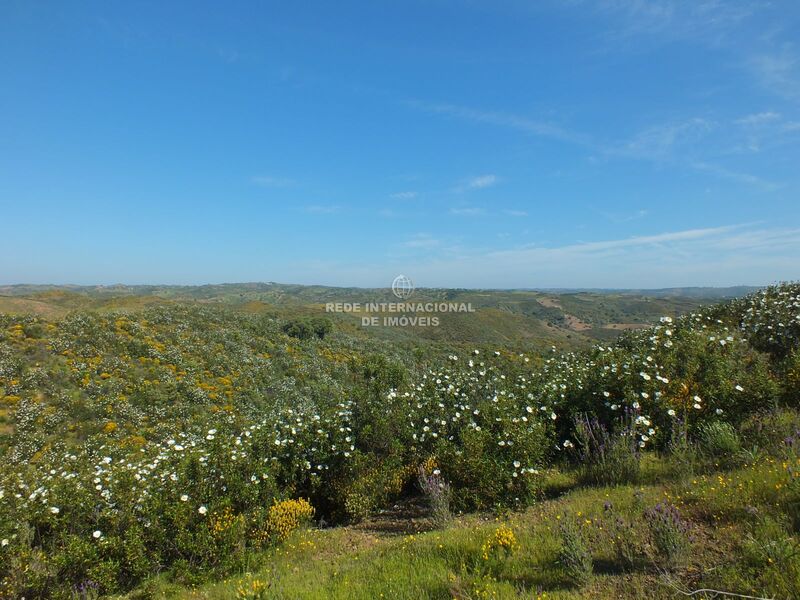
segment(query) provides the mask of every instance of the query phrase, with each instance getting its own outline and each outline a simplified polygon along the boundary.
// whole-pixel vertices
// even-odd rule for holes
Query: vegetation
[[[335,324],[320,335],[309,320],[195,304],[157,305],[130,313],[79,310],[55,322],[34,316],[0,316],[0,445],[0,598],[72,598],[131,592],[136,597],[180,595],[182,588],[233,575],[233,580],[200,588],[207,597],[523,597],[578,593],[619,597],[619,573],[629,573],[624,593],[637,598],[702,586],[789,598],[798,590],[797,516],[800,505],[799,418],[800,286],[787,284],[623,334],[616,342],[565,353],[455,345],[445,354],[348,334]],[[438,532],[366,543],[364,537],[377,513],[422,492]],[[349,526],[333,530],[308,530],[310,520]],[[726,553],[725,568],[705,570],[718,550]],[[353,548],[341,542],[348,535],[362,536]]]

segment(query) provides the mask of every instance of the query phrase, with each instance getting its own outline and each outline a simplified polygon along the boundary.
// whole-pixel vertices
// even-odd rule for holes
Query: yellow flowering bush
[[[267,597],[268,585],[263,580],[252,578],[250,580],[244,581],[237,587],[236,594],[236,600],[262,600]]]
[[[488,561],[491,557],[501,554],[506,557],[510,556],[519,548],[519,544],[512,529],[506,525],[500,525],[484,543],[481,551],[483,560]]]
[[[292,532],[305,523],[311,520],[315,512],[313,507],[306,499],[300,498],[281,501],[276,501],[269,510],[267,520],[267,528],[270,535],[276,538],[280,541],[286,540]]]

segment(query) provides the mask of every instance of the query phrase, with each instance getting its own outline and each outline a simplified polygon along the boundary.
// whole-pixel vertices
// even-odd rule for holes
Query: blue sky
[[[800,277],[800,2],[733,0],[437,1],[407,2],[2,2],[0,16],[0,283],[203,283],[255,281],[385,286],[401,271],[423,286],[492,287],[651,287],[756,284]]]

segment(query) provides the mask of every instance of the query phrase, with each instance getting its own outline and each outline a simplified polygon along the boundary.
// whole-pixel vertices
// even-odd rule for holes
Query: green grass
[[[648,455],[643,463],[643,481],[664,480],[668,482],[610,487],[576,487],[575,475],[554,470],[547,475],[546,491],[553,494],[565,491],[559,498],[545,500],[524,511],[497,517],[486,515],[461,516],[447,529],[412,535],[393,535],[364,526],[298,531],[285,545],[253,557],[247,573],[221,582],[190,588],[168,582],[167,575],[151,582],[126,598],[159,598],[220,600],[237,597],[238,590],[251,586],[254,579],[267,585],[264,598],[398,599],[479,598],[675,598],[675,586],[684,589],[713,588],[737,593],[789,598],[800,582],[792,579],[800,574],[796,535],[785,524],[791,510],[786,489],[789,476],[786,462],[771,457],[732,471],[721,471],[683,478],[671,478],[670,461]],[[637,569],[625,569],[615,554],[609,524],[618,517],[630,520],[636,541],[648,556],[647,530],[641,511],[662,501],[674,504],[692,527],[691,553],[685,565],[666,573],[646,555]],[[558,527],[563,518],[578,521],[591,547],[595,573],[589,583],[580,589],[569,584],[556,559],[560,545]],[[484,559],[482,546],[502,523],[511,527],[520,546],[508,557],[496,554]],[[782,553],[772,549],[772,542],[781,542],[789,549]]]

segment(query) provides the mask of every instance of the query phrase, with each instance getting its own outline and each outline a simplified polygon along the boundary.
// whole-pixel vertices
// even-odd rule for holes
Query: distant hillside
[[[411,300],[415,302],[445,301],[472,304],[475,313],[441,315],[439,327],[361,327],[359,314],[330,314],[325,311],[326,303],[398,302],[388,288],[347,288],[285,284],[266,282],[192,286],[128,285],[92,286],[15,285],[0,287],[0,314],[35,314],[55,321],[76,310],[107,312],[135,312],[148,307],[178,303],[223,305],[235,311],[268,314],[283,318],[324,315],[332,319],[340,329],[354,335],[398,342],[484,343],[526,347],[578,348],[595,342],[614,340],[622,331],[644,327],[655,322],[662,316],[677,316],[694,310],[707,303],[742,296],[756,288],[673,288],[658,290],[495,290],[424,288],[416,290]]]

